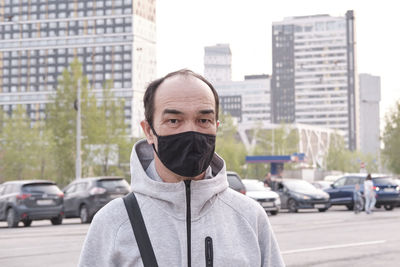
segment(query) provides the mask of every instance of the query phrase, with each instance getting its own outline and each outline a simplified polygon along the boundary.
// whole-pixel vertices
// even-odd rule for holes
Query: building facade
[[[155,78],[156,70],[156,51],[155,0],[50,0],[46,1],[34,0],[0,0],[0,108],[10,113],[19,105],[26,107],[29,117],[34,121],[45,119],[45,109],[51,95],[55,93],[57,86],[57,79],[65,68],[76,58],[82,63],[84,73],[88,78],[91,91],[100,97],[103,84],[106,80],[113,80],[112,90],[116,97],[125,98],[125,121],[133,136],[140,136],[139,122],[144,116],[142,100],[146,83]]]
[[[204,75],[206,79],[213,83],[216,82],[223,82],[232,80],[232,72],[231,68],[232,56],[229,44],[216,44],[218,45],[205,47],[204,64]]]
[[[286,18],[282,21],[273,23],[272,30],[273,62],[273,73],[271,86],[272,106],[272,122],[277,123],[283,122],[308,124],[346,131],[345,139],[352,150],[359,148],[359,115],[358,91],[355,58],[355,50],[354,15],[352,11],[348,11],[344,17],[334,17],[327,15],[318,15]]]
[[[367,74],[359,74],[360,96],[360,149],[363,153],[367,153],[376,156],[378,156],[380,152],[380,114],[379,105],[381,97],[380,77]]]
[[[269,75],[253,75],[249,76],[245,76],[245,81],[236,81],[214,82],[213,84],[219,95],[222,100],[220,102],[222,111],[229,113],[240,123],[247,122],[265,121],[269,123],[271,121],[270,90],[270,86],[271,80]]]

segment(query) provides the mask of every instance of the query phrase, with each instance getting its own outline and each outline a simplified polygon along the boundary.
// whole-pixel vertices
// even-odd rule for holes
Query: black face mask
[[[162,163],[171,171],[181,176],[188,177],[193,177],[197,176],[206,170],[210,164],[211,161],[214,154],[216,135],[206,134],[193,131],[184,132],[182,133],[164,136],[159,136],[155,131],[152,126],[150,126],[158,141],[158,150],[156,150],[153,143],[153,148]]]

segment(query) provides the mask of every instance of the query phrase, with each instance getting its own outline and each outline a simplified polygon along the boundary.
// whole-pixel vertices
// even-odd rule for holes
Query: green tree
[[[400,174],[400,101],[398,101],[394,110],[390,111],[385,117],[385,126],[382,139],[384,144],[384,148],[382,152],[383,157],[386,164],[389,170],[397,174]]]
[[[228,114],[224,114],[221,112],[219,116],[220,125],[217,132],[216,151],[225,161],[227,170],[236,172],[243,177],[245,175],[243,167],[245,163],[246,150],[244,144],[240,140],[237,134],[237,129],[234,124],[232,117]]]
[[[359,151],[352,151],[348,150],[343,137],[337,134],[333,134],[331,137],[330,144],[327,155],[326,160],[326,170],[335,170],[345,172],[356,172],[356,173],[360,171],[361,163],[363,162],[365,166],[367,172],[371,173],[378,171],[378,162],[374,155],[364,154]]]
[[[55,162],[57,173],[56,181],[62,185],[68,184],[75,176],[76,142],[76,113],[74,108],[74,104],[77,98],[77,93],[78,83],[80,84],[81,90],[81,106],[82,110],[88,110],[88,108],[84,106],[88,104],[88,82],[82,71],[82,66],[76,58],[71,64],[69,68],[64,70],[61,77],[59,79],[56,93],[48,107],[47,112],[47,119],[46,124],[51,134],[54,144],[52,152]],[[82,124],[84,124],[85,120],[82,120]],[[86,117],[83,113],[82,117]]]
[[[57,180],[60,184],[65,185],[75,178],[76,146],[76,111],[74,108],[74,104],[77,97],[77,91],[78,83],[80,83],[81,93],[81,110],[82,140],[81,147],[82,169],[82,176],[119,175],[127,175],[129,167],[129,155],[132,142],[129,140],[126,125],[124,121],[124,101],[116,98],[111,91],[112,85],[112,81],[107,81],[103,88],[101,97],[97,97],[93,92],[89,92],[87,78],[82,71],[82,65],[75,59],[71,64],[69,68],[65,70],[59,80],[57,91],[52,102],[48,108],[48,116],[47,125],[54,142],[53,151],[57,169]]]
[[[86,107],[91,111],[86,113],[92,115],[86,120],[85,131],[88,135],[87,142],[85,142],[86,148],[89,152],[86,157],[87,165],[96,176],[103,175],[107,176],[112,175],[123,175],[126,171],[123,163],[129,163],[129,158],[126,154],[125,147],[132,148],[128,138],[128,133],[124,119],[124,108],[125,104],[123,99],[119,99],[115,97],[111,90],[112,86],[112,81],[106,81],[102,93],[102,98],[98,99],[93,98],[89,98],[91,103]]]
[[[17,105],[17,107],[14,111],[11,117],[3,116],[3,118],[6,117],[3,123],[1,148],[2,158],[0,162],[0,167],[4,180],[19,180],[36,178],[32,173],[35,169],[35,164],[36,138],[33,131],[30,127],[30,121],[22,105]]]

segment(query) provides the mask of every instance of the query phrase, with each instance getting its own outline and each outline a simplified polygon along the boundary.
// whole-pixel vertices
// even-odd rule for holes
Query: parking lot
[[[400,235],[399,231],[400,213],[400,207],[392,211],[378,210],[370,215],[363,213],[357,215],[343,207],[333,207],[326,212],[321,213],[316,210],[302,210],[298,213],[288,213],[284,211],[275,216],[270,216],[270,220],[278,240],[285,262],[287,266],[383,266],[388,267],[397,266],[400,261]],[[25,228],[8,229],[5,222],[0,222],[0,266],[6,267],[11,266],[77,266],[81,247],[88,228],[87,224],[81,225],[78,219],[64,219],[62,226],[52,226],[49,221],[34,221],[31,227]]]

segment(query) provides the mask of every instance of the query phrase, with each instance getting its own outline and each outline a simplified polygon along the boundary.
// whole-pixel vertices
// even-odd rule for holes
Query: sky
[[[232,72],[233,80],[243,80],[244,75],[255,74],[272,74],[272,43],[271,36],[272,22],[280,21],[287,17],[321,14],[328,14],[332,16],[345,16],[346,10],[354,10],[356,22],[357,60],[358,73],[366,73],[381,77],[381,100],[380,105],[381,129],[383,128],[385,115],[389,110],[394,108],[396,101],[400,99],[400,11],[398,1],[394,0],[373,1],[369,0],[337,0],[333,1],[317,0],[276,0],[272,1],[264,0],[157,0],[157,73],[158,77],[181,68],[188,68],[200,73],[204,72],[203,60],[204,56],[204,47],[222,43],[230,44],[232,55]]]

